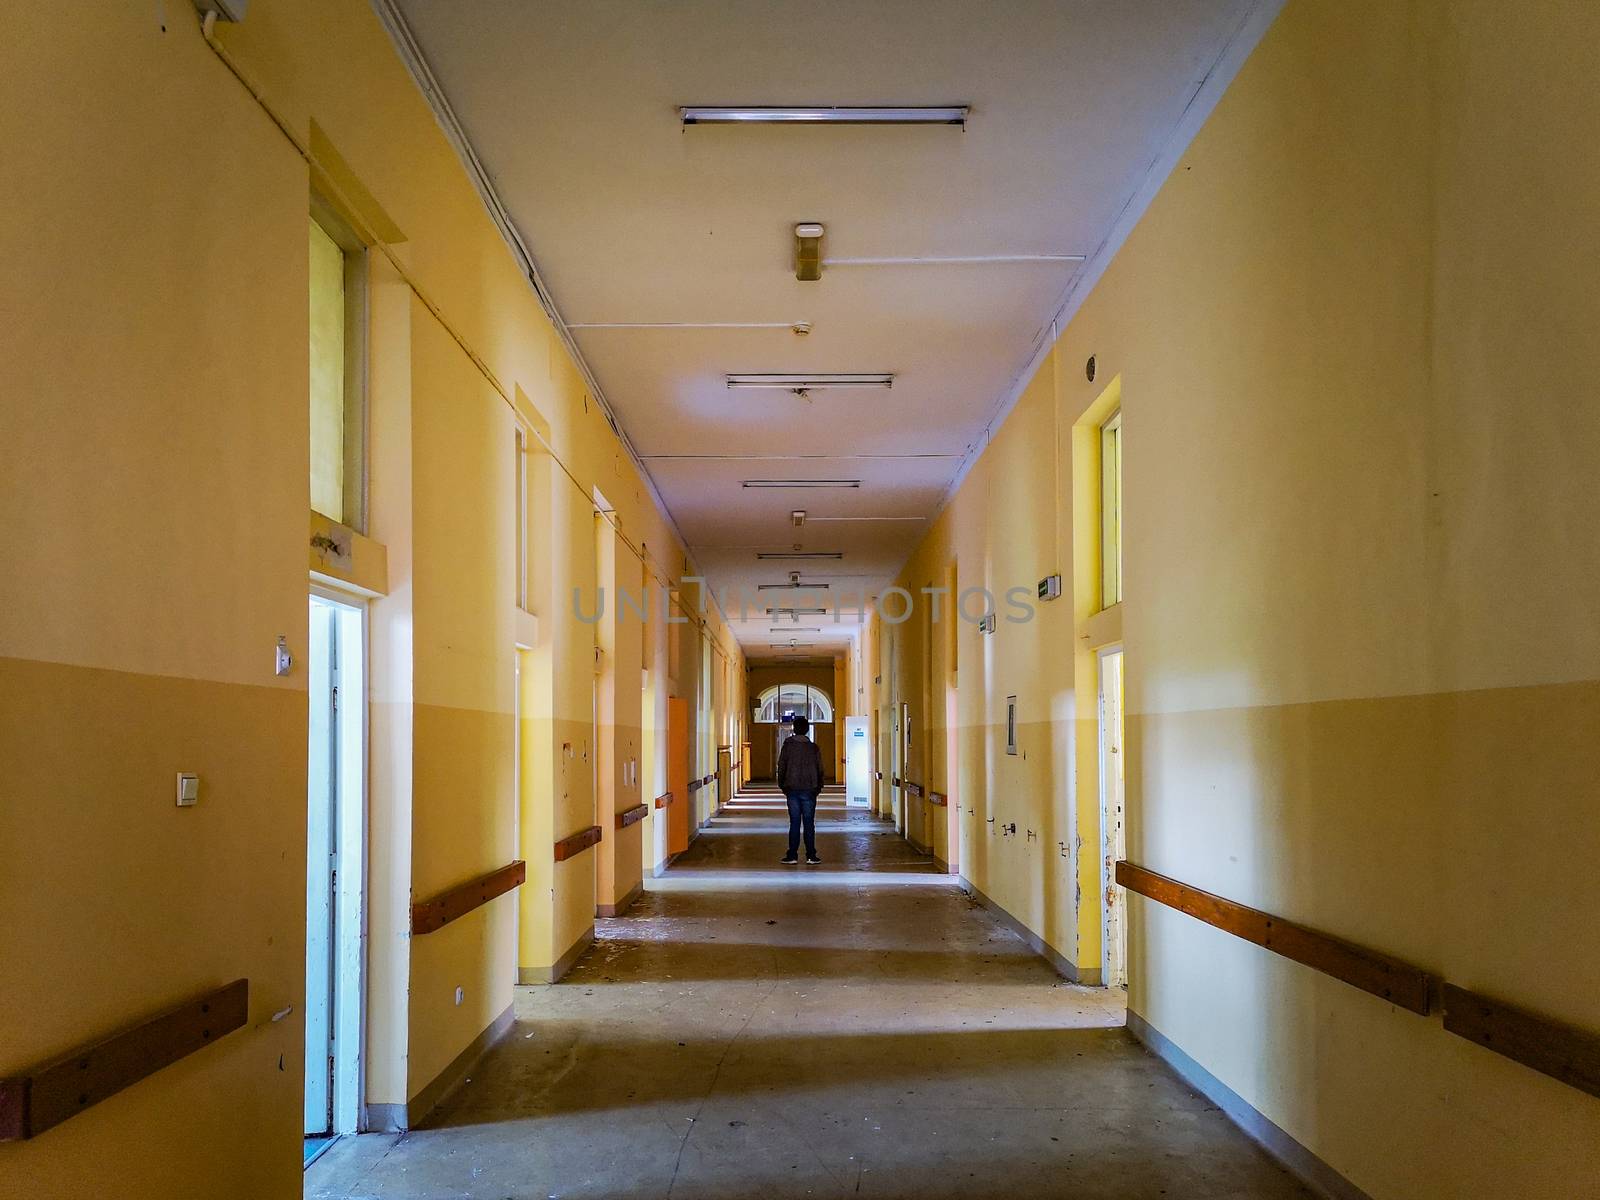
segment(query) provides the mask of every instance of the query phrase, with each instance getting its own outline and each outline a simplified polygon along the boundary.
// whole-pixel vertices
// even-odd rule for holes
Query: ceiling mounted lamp
[[[969,105],[948,105],[944,106],[679,106],[680,120],[684,126],[704,124],[845,125],[931,125],[964,127],[970,112]]]
[[[861,488],[860,479],[751,479],[741,481],[741,487],[748,488]]]
[[[805,560],[840,560],[844,557],[842,552],[803,551],[798,550],[789,552],[757,552],[756,556],[757,560],[766,561]]]
[[[821,240],[824,234],[824,226],[819,223],[803,223],[795,225],[795,259],[796,277],[798,281],[811,282],[820,280],[822,271],[822,261]]]
[[[791,615],[795,616],[802,615],[822,616],[827,614],[828,610],[822,607],[770,607],[765,610],[768,617]]]
[[[778,590],[802,592],[824,590],[831,590],[831,584],[825,582],[817,583],[785,582],[787,583],[765,583],[757,585],[757,591],[769,591]]]
[[[811,627],[788,626],[784,627],[775,627],[769,629],[769,634],[810,633],[821,633],[821,627]]]
[[[894,374],[889,372],[834,372],[830,373],[731,373],[725,376],[727,388],[771,389],[798,392],[808,392],[813,390],[847,388],[893,388]]]

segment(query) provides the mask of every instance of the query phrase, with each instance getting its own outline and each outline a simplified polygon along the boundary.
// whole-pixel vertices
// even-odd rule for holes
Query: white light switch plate
[[[180,807],[194,806],[198,800],[198,775],[189,773],[178,773],[177,782],[176,804]]]

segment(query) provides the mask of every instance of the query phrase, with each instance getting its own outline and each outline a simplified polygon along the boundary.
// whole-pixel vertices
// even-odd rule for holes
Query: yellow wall
[[[953,557],[962,579],[1026,584],[1059,569],[1069,590],[1028,625],[960,631],[960,732],[962,872],[1080,967],[1099,965],[1093,642],[1121,640],[1127,656],[1129,859],[1179,879],[1408,959],[1459,983],[1589,1029],[1600,1027],[1588,878],[1600,832],[1596,719],[1600,714],[1600,578],[1590,533],[1599,521],[1600,410],[1590,399],[1600,367],[1600,298],[1587,257],[1600,165],[1577,134],[1600,121],[1600,9],[1525,5],[1509,24],[1500,5],[1292,2],[1242,71],[899,580],[913,588]],[[1374,1198],[1567,1197],[1600,1170],[1600,1113],[1591,1099],[1344,985],[1134,897],[1130,1003],[1136,1013]],[[1125,436],[1125,603],[1098,617],[1089,431],[1109,383],[1120,384]],[[878,694],[917,701],[925,680],[902,634],[897,665]],[[996,753],[1006,694],[1022,699],[1024,761]],[[1041,832],[1038,847],[985,832],[989,813]],[[1055,844],[1072,833],[1086,840],[1069,862]]]
[[[356,1],[256,0],[245,23],[218,35],[295,140],[288,138],[206,44],[188,5],[117,7],[65,24],[37,6],[9,22],[0,53],[0,143],[27,186],[0,208],[0,447],[0,776],[0,929],[0,1005],[8,1014],[0,1074],[17,1072],[239,975],[252,983],[248,1027],[35,1140],[0,1147],[0,1195],[277,1198],[299,1189],[304,931],[306,698],[303,665],[281,679],[271,672],[276,637],[305,656],[308,492],[307,213],[314,178],[359,228],[390,243],[370,260],[370,536],[387,554],[387,593],[371,603],[368,1103],[408,1104],[508,1006],[517,971],[546,972],[593,926],[597,853],[554,865],[552,841],[594,820],[593,629],[572,616],[571,588],[596,583],[594,487],[615,507],[617,571],[664,582],[683,571],[683,549],[576,371],[368,5]],[[409,938],[409,903],[521,856],[529,861],[529,886],[421,939]],[[528,428],[535,625],[516,614],[514,577],[514,430]],[[523,796],[513,786],[516,643],[536,627],[522,686]],[[714,611],[696,624],[686,672],[705,651],[735,662],[739,653]],[[643,694],[636,641],[618,723],[636,745]],[[178,770],[201,774],[200,805],[177,810],[171,797]]]
[[[908,618],[897,624],[888,619],[905,611],[904,596],[892,596],[875,611],[872,624],[883,653],[880,742],[892,746],[897,735],[890,725],[902,703],[909,708],[913,735],[903,778],[948,795],[956,817],[908,793],[899,797],[897,818],[913,842],[949,863],[951,823],[960,830],[956,854],[964,877],[988,897],[1028,924],[1065,958],[1091,975],[1098,969],[1098,933],[1092,947],[1080,946],[1077,935],[1077,833],[1087,840],[1082,870],[1093,872],[1097,798],[1077,806],[1073,774],[1074,628],[1070,599],[1040,604],[1032,596],[1035,583],[1071,557],[1067,520],[1061,519],[1056,457],[1056,396],[1048,358],[896,581],[916,600]],[[1018,755],[1005,753],[1005,703],[1014,694],[1018,703]],[[996,634],[980,634],[978,622],[985,600],[967,589],[986,589],[996,602]],[[1027,590],[1032,619],[1005,594],[1015,586]],[[892,756],[884,756],[879,766],[890,784]],[[951,686],[957,723],[950,728]],[[936,601],[924,588],[945,589]]]

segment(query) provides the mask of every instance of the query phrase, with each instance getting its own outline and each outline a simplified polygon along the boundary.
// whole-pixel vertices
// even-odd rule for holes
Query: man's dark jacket
[[[795,734],[786,739],[780,751],[776,772],[778,787],[785,792],[819,792],[823,785],[823,770],[820,748],[804,735]]]

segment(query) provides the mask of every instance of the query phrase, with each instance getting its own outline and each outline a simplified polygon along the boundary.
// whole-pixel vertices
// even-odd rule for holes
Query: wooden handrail
[[[91,1045],[66,1055],[20,1076],[0,1079],[0,1141],[21,1140],[38,1135],[243,1026],[248,1018],[248,980],[242,978]]]
[[[907,781],[904,786],[906,790],[913,796],[920,797],[924,797],[924,789],[922,785]]]
[[[699,779],[689,781],[687,788],[687,792],[694,793],[704,786],[704,781]]]
[[[1600,1035],[1543,1017],[1447,983],[1442,988],[1445,1030],[1593,1096],[1600,1097]]]
[[[523,884],[527,878],[525,861],[519,860],[438,894],[427,900],[413,903],[411,910],[411,926],[413,935],[422,935],[436,931],[499,896]]]
[[[642,803],[632,808],[619,812],[616,816],[616,825],[619,830],[626,828],[642,820],[650,811],[649,806]]]
[[[571,835],[556,842],[554,848],[554,858],[556,862],[566,861],[601,841],[603,832],[601,826],[595,825]]]
[[[928,793],[929,803],[936,806],[944,807],[948,805],[948,796],[944,793],[936,791],[932,791]]]
[[[892,776],[892,786],[896,788],[900,788],[903,786],[903,782],[901,778],[897,776]]]
[[[1327,974],[1423,1016],[1430,1011],[1430,998],[1437,981],[1429,974],[1406,962],[1310,929],[1195,888],[1122,860],[1116,864],[1116,880],[1122,886],[1259,946]]]
[[[661,809],[670,805],[673,800],[673,793],[669,791],[657,797],[654,803],[656,809]]]

